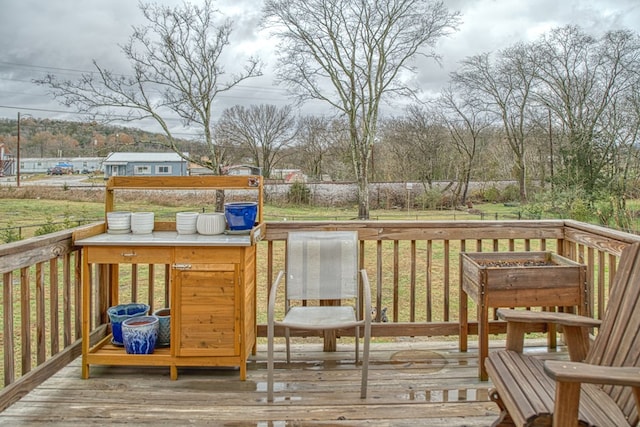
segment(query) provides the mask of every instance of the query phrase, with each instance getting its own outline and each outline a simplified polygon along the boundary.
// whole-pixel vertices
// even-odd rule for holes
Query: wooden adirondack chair
[[[507,320],[507,350],[491,352],[486,360],[486,368],[495,388],[491,393],[491,397],[501,409],[501,415],[493,426],[544,426],[565,427],[590,426],[636,426],[639,420],[638,411],[640,404],[640,243],[634,243],[623,251],[610,293],[608,305],[597,335],[591,346],[589,340],[588,329],[598,325],[599,321],[571,314],[499,309],[500,318]],[[552,322],[562,325],[571,361],[545,361],[522,353],[526,322]]]

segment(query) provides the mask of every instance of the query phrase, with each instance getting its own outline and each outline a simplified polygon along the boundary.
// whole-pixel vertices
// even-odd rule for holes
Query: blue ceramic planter
[[[155,349],[158,337],[159,324],[159,320],[157,316],[142,316],[127,319],[122,322],[122,330],[125,350],[127,354],[152,354]]]
[[[257,202],[234,202],[225,204],[225,217],[230,230],[234,231],[241,230],[249,230],[253,228],[257,214]]]
[[[109,316],[112,328],[112,332],[113,336],[112,343],[116,345],[122,345],[124,344],[122,332],[122,322],[129,318],[147,315],[150,309],[150,305],[139,303],[130,303],[128,304],[122,304],[108,308],[107,312]]]
[[[166,346],[170,344],[170,325],[171,321],[170,312],[170,308],[164,308],[156,310],[153,315],[159,318],[159,326],[157,346]]]

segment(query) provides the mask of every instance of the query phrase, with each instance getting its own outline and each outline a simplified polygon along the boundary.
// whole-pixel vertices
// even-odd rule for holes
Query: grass
[[[51,187],[30,187],[21,188],[9,187],[0,187],[0,236],[0,242],[7,241],[6,236],[17,229],[21,238],[31,237],[46,224],[57,224],[59,229],[67,228],[88,222],[99,221],[104,218],[104,196],[101,188],[68,189]],[[142,211],[153,211],[158,221],[172,221],[178,211],[213,211],[213,198],[206,194],[176,194],[167,199],[166,195],[150,194],[147,198],[141,199],[124,195],[116,200],[117,210]],[[520,208],[494,204],[477,205],[472,214],[466,211],[446,210],[393,209],[372,209],[369,216],[373,220],[444,220],[467,219],[513,219],[518,218]],[[321,207],[266,204],[263,215],[266,221],[322,220],[332,220],[341,221],[357,219],[357,206],[347,207]]]

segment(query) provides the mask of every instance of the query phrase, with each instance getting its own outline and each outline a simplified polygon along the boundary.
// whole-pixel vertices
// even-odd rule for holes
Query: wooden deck
[[[266,343],[259,344],[257,354],[249,362],[246,382],[239,381],[239,369],[180,368],[178,381],[170,381],[168,368],[91,367],[91,379],[81,380],[80,359],[76,360],[19,401],[0,414],[0,425],[15,426],[47,425],[52,426],[122,424],[164,426],[207,425],[234,426],[404,426],[427,425],[434,427],[466,427],[489,426],[498,416],[497,406],[487,398],[491,383],[478,381],[477,348],[472,341],[469,352],[462,353],[457,350],[457,341],[439,341],[422,338],[406,338],[391,342],[372,342],[368,399],[359,399],[360,369],[354,365],[352,346],[341,342],[336,353],[322,353],[322,343],[312,339],[298,340],[293,348],[291,366],[285,363],[284,344],[276,346],[275,403],[266,403]],[[527,351],[548,358],[566,357],[562,350],[549,352],[544,345],[547,340],[526,340]],[[491,340],[491,349],[503,347],[504,342]]]

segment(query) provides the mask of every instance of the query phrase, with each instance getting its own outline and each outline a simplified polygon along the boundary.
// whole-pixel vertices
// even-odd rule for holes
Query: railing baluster
[[[63,322],[63,348],[65,348],[71,344],[71,323],[72,319],[71,300],[71,282],[72,284],[71,275],[71,266],[70,253],[63,256],[63,288],[62,292],[63,298],[62,308]]]
[[[382,241],[378,240],[376,243],[376,301],[375,305],[376,311],[376,321],[380,321],[382,294],[383,271],[382,256]]]
[[[14,332],[13,319],[14,315],[13,306],[13,276],[12,272],[3,273],[3,300],[4,304],[3,311],[3,338],[4,368],[4,385],[6,386],[12,383],[15,379],[15,373],[14,366],[15,362],[14,357]]]
[[[131,297],[130,301],[133,302],[137,302],[139,301],[138,288],[138,278],[139,268],[138,264],[132,264],[131,267]]]
[[[32,338],[31,325],[31,300],[30,271],[29,267],[24,267],[20,269],[20,281],[21,297],[20,295],[21,305],[20,309],[21,313],[21,371],[23,375],[31,370],[32,365],[31,352],[31,342]]]
[[[74,254],[74,280],[73,284],[74,288],[74,308],[75,306],[74,314],[75,334],[72,340],[72,342],[82,334],[82,302],[81,298],[82,294],[82,284],[81,280],[82,274],[82,257],[80,251],[76,251]]]
[[[46,360],[46,353],[45,318],[45,281],[43,263],[36,263],[36,356],[36,363],[38,366]]]
[[[444,269],[444,280],[443,285],[444,289],[443,294],[444,299],[443,314],[443,319],[446,323],[450,318],[450,254],[450,240],[444,240],[444,251],[443,255]]]
[[[170,307],[170,274],[171,270],[169,265],[165,265],[164,274],[164,297],[163,295],[164,304],[162,308],[166,307]]]
[[[155,294],[154,290],[155,280],[155,264],[149,264],[148,267],[148,304],[150,307],[150,315],[156,310],[155,303]]]
[[[416,266],[417,262],[416,255],[416,240],[411,240],[410,253],[410,322],[415,322],[416,316]]]
[[[50,347],[51,355],[56,355],[59,351],[59,295],[58,297],[59,288],[58,259],[56,257],[50,261],[49,267],[49,297],[50,323],[49,327],[50,331]]]
[[[397,323],[399,318],[398,316],[399,312],[399,241],[394,239],[393,244],[393,321]]]
[[[432,322],[433,306],[433,279],[432,275],[433,271],[432,269],[433,263],[433,243],[430,239],[428,242],[427,240],[426,261],[426,318],[427,322]]]

